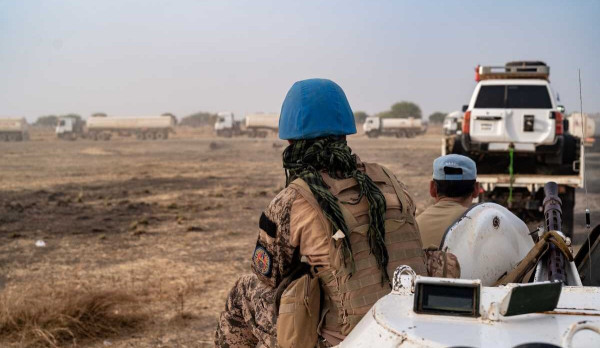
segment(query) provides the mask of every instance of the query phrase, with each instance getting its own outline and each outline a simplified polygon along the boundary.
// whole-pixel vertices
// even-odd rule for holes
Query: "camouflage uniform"
[[[282,191],[276,196],[262,215],[259,223],[260,231],[253,257],[252,268],[254,274],[243,275],[235,284],[228,296],[225,310],[221,315],[217,329],[215,343],[217,347],[277,347],[276,340],[276,329],[277,313],[275,309],[275,293],[277,287],[293,266],[295,247],[290,244],[290,213],[292,204],[297,196],[297,191],[289,187]]]
[[[283,190],[274,198],[261,216],[259,223],[260,230],[252,261],[252,269],[254,273],[241,276],[233,287],[228,296],[225,311],[221,314],[216,333],[215,343],[217,347],[277,347],[277,337],[276,333],[277,313],[275,306],[275,299],[277,288],[283,280],[295,266],[295,258],[299,257],[294,255],[296,248],[290,240],[291,214],[293,203],[297,200],[302,200],[301,194],[292,185]],[[458,278],[460,274],[460,267],[454,255],[430,250],[425,253],[427,272],[429,276]],[[314,218],[305,212],[303,218]]]
[[[276,312],[274,306],[274,289],[260,282],[255,274],[247,274],[240,277],[231,290],[229,294],[224,312],[222,312],[217,330],[215,343],[217,347],[276,347]]]

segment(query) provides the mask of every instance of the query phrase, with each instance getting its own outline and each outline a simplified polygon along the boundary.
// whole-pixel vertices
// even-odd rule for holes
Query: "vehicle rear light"
[[[480,76],[479,72],[480,68],[480,65],[477,65],[475,69],[475,81],[478,82],[480,81]]]
[[[466,111],[464,117],[464,119],[462,127],[462,133],[465,134],[469,134],[470,132],[470,121],[471,111]]]
[[[564,131],[563,117],[562,113],[555,111],[552,113],[554,114],[555,124],[555,134],[558,135],[563,135]]]

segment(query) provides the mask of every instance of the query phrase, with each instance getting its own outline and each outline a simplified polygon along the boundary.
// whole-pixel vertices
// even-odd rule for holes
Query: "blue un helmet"
[[[332,135],[347,135],[356,133],[356,128],[353,113],[344,92],[340,86],[328,79],[309,79],[295,82],[288,92],[282,106],[279,122],[279,137],[284,140],[310,139]]]

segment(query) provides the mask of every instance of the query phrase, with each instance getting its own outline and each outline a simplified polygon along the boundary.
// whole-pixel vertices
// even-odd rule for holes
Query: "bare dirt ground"
[[[3,294],[26,293],[30,288],[45,289],[68,286],[87,289],[98,287],[125,290],[141,299],[149,318],[143,328],[103,340],[76,342],[78,346],[97,347],[194,347],[211,346],[216,320],[223,307],[227,293],[239,274],[248,273],[250,256],[255,244],[260,213],[285,183],[280,157],[285,143],[276,139],[214,138],[208,130],[182,130],[167,141],[144,142],[126,138],[104,142],[55,140],[50,132],[35,132],[30,143],[0,143],[0,288]],[[373,140],[360,135],[348,138],[350,145],[364,161],[381,163],[393,170],[413,194],[420,211],[432,202],[427,192],[432,160],[440,154],[440,129],[433,129],[426,135],[411,139],[380,138]],[[596,210],[600,205],[600,189],[594,185],[588,199]],[[582,215],[578,213],[577,240],[583,240]],[[20,346],[20,341],[13,338],[0,342],[0,346]],[[583,194],[577,192],[577,209],[583,206]],[[589,159],[598,171],[599,157]],[[46,247],[35,247],[37,240],[44,240]],[[595,174],[589,180],[598,181]]]

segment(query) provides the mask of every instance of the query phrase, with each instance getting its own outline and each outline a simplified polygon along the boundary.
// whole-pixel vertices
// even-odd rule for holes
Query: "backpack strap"
[[[409,211],[409,205],[408,198],[400,184],[392,172],[387,168],[381,165],[380,167],[386,175],[387,175],[391,182],[395,192],[401,204],[401,208],[402,212],[408,215],[411,215]]]

